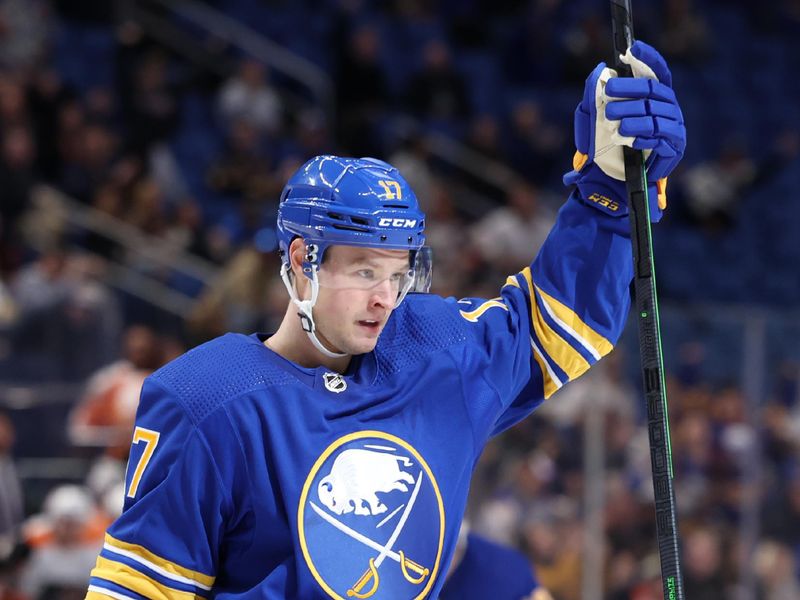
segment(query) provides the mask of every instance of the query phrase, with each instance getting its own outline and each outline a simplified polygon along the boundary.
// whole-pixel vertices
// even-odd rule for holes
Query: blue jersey
[[[90,583],[88,598],[253,598],[310,600],[320,598],[437,598],[456,543],[473,468],[487,440],[529,414],[536,406],[611,350],[628,315],[632,262],[627,220],[604,215],[573,197],[565,204],[550,235],[533,264],[508,278],[496,299],[445,299],[432,295],[411,295],[393,312],[373,352],[353,358],[347,374],[303,368],[279,356],[262,344],[266,336],[229,334],[193,349],[150,376],[143,386],[127,471],[125,509],[109,530]]]
[[[498,544],[473,533],[469,533],[464,553],[457,567],[448,575],[440,596],[441,600],[523,600],[531,598],[538,585],[532,565],[524,554],[514,549]]]

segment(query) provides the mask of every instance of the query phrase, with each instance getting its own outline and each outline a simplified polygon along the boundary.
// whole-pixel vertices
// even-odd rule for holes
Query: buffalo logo
[[[388,507],[378,499],[377,492],[387,493],[396,490],[408,492],[408,485],[416,483],[413,474],[400,470],[400,466],[411,467],[412,463],[407,457],[398,457],[388,453],[361,449],[348,449],[339,454],[334,461],[330,473],[322,478],[318,486],[318,498],[332,512],[339,515],[352,512],[358,515],[375,515],[385,513]]]
[[[346,390],[347,386],[346,381],[341,374],[336,373],[326,372],[323,377],[325,388],[334,393],[340,393]]]
[[[298,529],[303,555],[314,578],[331,598],[425,598],[432,588],[439,570],[444,532],[444,513],[440,492],[432,472],[419,453],[404,440],[379,431],[365,431],[344,436],[329,446],[316,462],[305,482],[298,509]]]

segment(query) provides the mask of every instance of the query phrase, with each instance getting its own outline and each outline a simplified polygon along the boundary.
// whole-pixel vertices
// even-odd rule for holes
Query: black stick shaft
[[[648,423],[655,505],[657,536],[664,598],[668,600],[684,600],[683,581],[680,564],[676,501],[673,480],[671,446],[661,343],[646,175],[642,153],[626,146],[624,150],[625,169],[632,237],[635,299],[639,329],[640,354],[648,416]],[[631,76],[631,69],[619,59],[634,42],[630,0],[611,0],[614,65],[620,75]]]

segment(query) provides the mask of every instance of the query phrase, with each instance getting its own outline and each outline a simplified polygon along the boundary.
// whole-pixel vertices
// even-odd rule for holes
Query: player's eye
[[[405,277],[406,273],[404,272],[398,272],[391,275],[390,280],[393,282],[399,282]]]
[[[370,280],[374,279],[374,271],[371,269],[362,269],[357,271],[357,275],[362,278],[366,280]]]

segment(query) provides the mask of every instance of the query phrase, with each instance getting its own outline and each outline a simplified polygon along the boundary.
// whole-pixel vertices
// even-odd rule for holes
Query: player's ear
[[[302,265],[305,253],[305,244],[301,237],[296,237],[291,243],[289,249],[289,254],[290,264],[295,277],[298,278],[302,275]]]
[[[306,251],[306,246],[302,238],[298,237],[291,241],[289,248],[289,258],[293,276],[293,284],[299,298],[306,299],[307,287],[309,284],[309,279],[303,275],[303,263]]]

